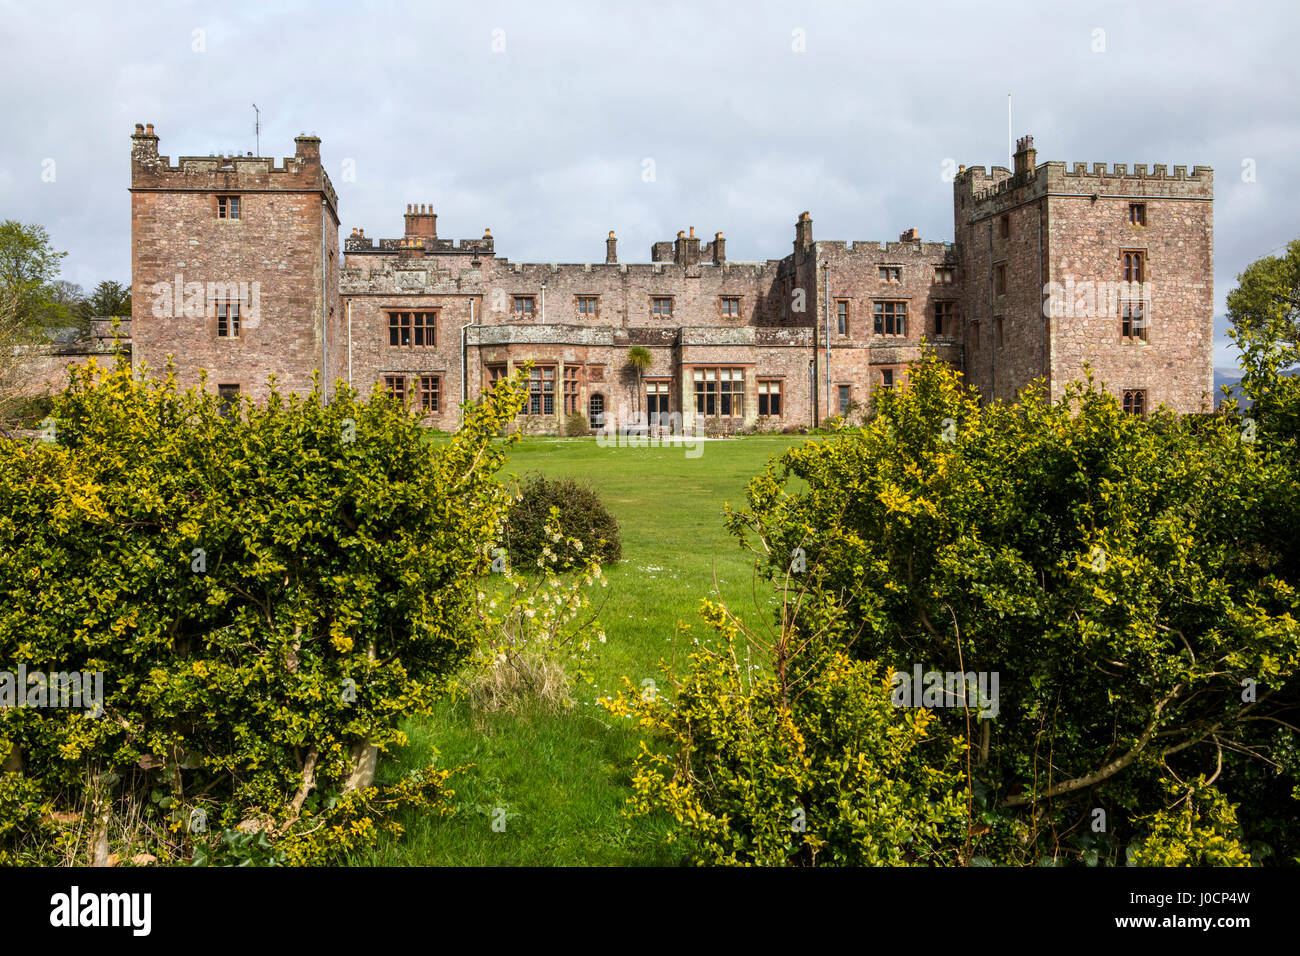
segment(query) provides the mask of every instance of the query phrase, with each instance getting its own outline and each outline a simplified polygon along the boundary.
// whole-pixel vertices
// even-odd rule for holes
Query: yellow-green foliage
[[[1250,857],[1239,841],[1239,832],[1235,807],[1212,786],[1205,786],[1203,778],[1198,785],[1184,790],[1184,797],[1176,806],[1158,811],[1153,817],[1148,835],[1136,853],[1134,863],[1141,866],[1216,866],[1247,867],[1251,865]]]
[[[438,446],[396,402],[377,392],[366,402],[342,386],[331,401],[273,393],[265,406],[243,405],[229,421],[210,392],[178,390],[173,381],[136,380],[127,365],[112,370],[80,369],[54,406],[54,442],[34,445],[0,441],[0,670],[103,671],[105,714],[95,719],[79,711],[19,708],[0,711],[0,757],[12,773],[0,779],[0,860],[39,859],[37,825],[52,807],[79,814],[105,797],[89,793],[92,779],[119,805],[157,807],[154,834],[183,842],[182,823],[201,808],[210,834],[260,815],[281,821],[312,813],[343,788],[362,747],[400,744],[399,719],[429,709],[453,671],[472,652],[475,585],[511,500],[494,476],[505,456],[497,433],[519,408],[521,383],[510,380],[467,411],[463,430]]]
[[[651,686],[635,688],[625,679],[626,691],[604,704],[614,714],[636,719],[652,736],[638,760],[630,811],[637,815],[665,811],[673,816],[695,862],[707,865],[919,865],[960,862],[968,812],[961,769],[962,740],[943,737],[932,714],[922,709],[898,709],[891,702],[889,674],[874,664],[857,661],[817,636],[809,642],[787,633],[777,649],[784,668],[753,667],[737,624],[722,607],[705,602],[703,614],[722,639],[714,648],[700,643],[683,678],[668,675],[676,691],[673,698]]]
[[[1300,696],[1300,477],[1293,438],[1282,444],[1277,417],[1261,421],[1259,433],[1229,410],[1212,416],[1132,415],[1094,381],[1071,383],[1056,402],[1037,384],[1012,404],[982,402],[954,371],[930,354],[910,368],[908,388],[883,391],[868,422],[831,440],[791,447],[749,485],[747,509],[729,514],[729,528],[759,555],[765,575],[775,583],[789,577],[793,553],[802,555],[809,594],[834,596],[851,620],[852,656],[897,668],[1000,675],[998,714],[980,725],[972,788],[989,832],[976,834],[975,853],[1003,864],[1061,858],[1115,864],[1122,848],[1147,835],[1137,823],[1164,804],[1159,782],[1166,774],[1187,780],[1222,767],[1215,783],[1238,809],[1248,842],[1267,844],[1276,859],[1295,859],[1300,843],[1291,791],[1300,779],[1294,715]],[[947,733],[965,733],[966,714],[958,707],[935,713]],[[1091,831],[1095,809],[1106,813],[1106,831]]]

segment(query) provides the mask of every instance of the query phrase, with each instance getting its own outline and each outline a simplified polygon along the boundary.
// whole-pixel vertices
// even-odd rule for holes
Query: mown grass
[[[755,614],[752,557],[721,527],[723,503],[743,506],[746,481],[763,470],[769,458],[804,438],[750,437],[706,443],[699,458],[688,458],[682,448],[600,448],[593,439],[526,439],[512,449],[507,474],[571,475],[589,480],[621,524],[624,560],[606,569],[609,586],[601,619],[609,638],[594,661],[595,685],[576,689],[577,707],[563,713],[475,714],[465,701],[448,702],[431,718],[406,723],[410,744],[381,765],[381,779],[436,761],[442,767],[473,765],[452,780],[458,811],[448,820],[407,815],[402,839],[381,843],[351,860],[358,865],[667,865],[680,861],[677,849],[664,842],[665,821],[645,818],[630,821],[623,815],[639,734],[595,704],[598,697],[616,691],[624,674],[638,686],[647,677],[662,683],[659,662],[684,659],[692,637],[677,635],[679,620],[699,628],[698,603],[715,588],[733,609]],[[495,809],[505,809],[505,832],[492,830]],[[770,606],[760,587],[759,601]]]

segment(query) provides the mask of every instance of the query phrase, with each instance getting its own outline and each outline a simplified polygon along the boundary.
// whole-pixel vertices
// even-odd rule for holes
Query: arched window
[[[589,399],[589,419],[591,427],[596,428],[603,427],[605,404],[603,395],[599,394],[592,394]]]

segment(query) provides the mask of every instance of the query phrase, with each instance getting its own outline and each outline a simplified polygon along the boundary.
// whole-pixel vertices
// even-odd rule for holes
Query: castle
[[[874,390],[906,383],[908,365],[930,346],[988,399],[1011,399],[1033,379],[1044,378],[1054,398],[1089,365],[1128,411],[1142,414],[1161,404],[1190,413],[1213,405],[1212,169],[1037,163],[1032,137],[1018,141],[1012,168],[959,167],[953,176],[954,242],[925,241],[911,228],[895,242],[817,241],[809,212],[798,215],[789,254],[762,262],[728,260],[723,232],[706,241],[691,229],[652,246],[649,263],[620,263],[615,232],[606,237],[604,261],[593,263],[518,263],[497,254],[493,235],[440,239],[432,204],[407,205],[402,236],[375,240],[354,227],[339,250],[338,198],[323,165],[319,138],[299,135],[294,155],[281,161],[252,156],[181,157],[174,166],[160,154],[153,126],[137,125],[132,140],[132,362],[159,371],[171,357],[182,385],[206,379],[221,396],[264,399],[272,373],[280,387],[304,392],[323,368],[328,395],[341,379],[365,394],[376,382],[400,395],[434,427],[457,428],[460,405],[531,360],[529,393],[518,423],[527,431],[560,432],[579,413],[590,428],[634,411],[681,417],[683,426],[729,430],[809,425],[868,403]],[[644,369],[628,363],[636,345],[649,352]]]

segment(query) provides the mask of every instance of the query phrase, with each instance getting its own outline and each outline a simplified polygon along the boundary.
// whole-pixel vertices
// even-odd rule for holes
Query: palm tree
[[[649,349],[643,346],[637,345],[630,348],[627,355],[627,365],[633,369],[637,384],[637,411],[641,412],[642,394],[642,381],[644,373],[653,363],[653,356]]]

